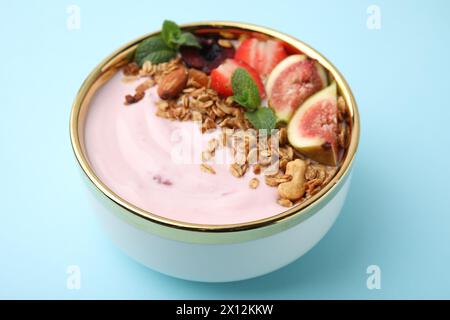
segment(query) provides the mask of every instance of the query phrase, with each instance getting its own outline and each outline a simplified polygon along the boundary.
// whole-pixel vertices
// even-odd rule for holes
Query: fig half
[[[338,154],[337,131],[338,124],[337,117],[337,87],[334,81],[330,86],[318,92],[306,100],[297,110],[291,120],[288,126],[288,137],[289,141],[298,151],[311,159],[326,165],[336,166],[338,162]]]
[[[283,121],[288,122],[297,108],[309,97],[327,86],[327,76],[325,70],[317,61],[313,60],[302,54],[298,54],[289,56],[278,64],[271,73],[267,81],[266,90],[268,97],[268,104],[275,112],[278,119]]]

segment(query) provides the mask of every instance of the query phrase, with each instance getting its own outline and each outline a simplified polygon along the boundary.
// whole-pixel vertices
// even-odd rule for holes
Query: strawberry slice
[[[250,38],[243,41],[237,50],[235,55],[235,59],[246,63],[255,69],[263,78],[267,77],[277,64],[287,56],[283,43],[275,40],[267,40],[265,41],[254,38]]]
[[[258,87],[260,92],[261,98],[264,98],[265,95],[264,86],[257,71],[244,62],[231,59],[227,59],[217,68],[211,71],[211,88],[216,91],[221,95],[227,97],[233,95],[232,89],[231,78],[234,72],[238,68],[245,68],[254,80]]]

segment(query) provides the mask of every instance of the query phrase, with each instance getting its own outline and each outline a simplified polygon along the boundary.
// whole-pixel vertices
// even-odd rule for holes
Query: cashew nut
[[[297,159],[287,163],[286,168],[286,175],[292,175],[292,180],[288,182],[281,183],[278,187],[278,191],[280,198],[285,199],[292,200],[296,200],[300,198],[304,195],[305,189],[305,178],[306,164],[304,160]]]

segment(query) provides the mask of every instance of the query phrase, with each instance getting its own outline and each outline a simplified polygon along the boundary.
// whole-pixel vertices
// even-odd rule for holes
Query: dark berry
[[[235,48],[226,48],[219,46],[216,39],[210,38],[199,38],[199,42],[202,46],[201,49],[190,47],[182,47],[180,50],[184,63],[189,67],[198,69],[208,74],[214,69],[218,67],[225,59],[234,57],[235,52]]]

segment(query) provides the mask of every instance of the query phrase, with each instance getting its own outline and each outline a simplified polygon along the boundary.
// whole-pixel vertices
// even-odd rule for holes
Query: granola
[[[216,174],[216,172],[210,165],[206,164],[205,165],[204,163],[200,165],[201,170],[204,172],[211,174]]]
[[[252,178],[249,183],[249,187],[252,189],[257,189],[258,187],[260,182],[259,181],[257,178]]]

